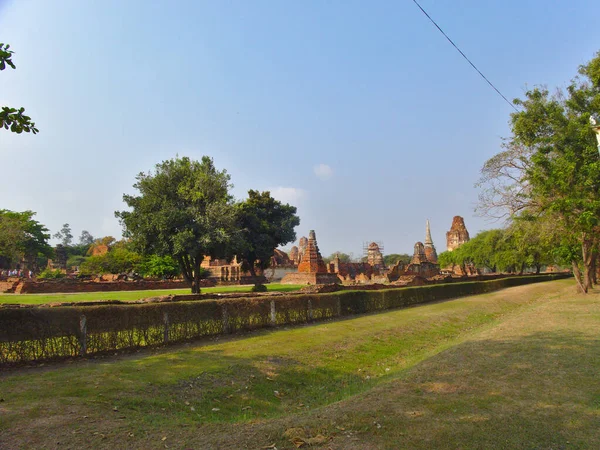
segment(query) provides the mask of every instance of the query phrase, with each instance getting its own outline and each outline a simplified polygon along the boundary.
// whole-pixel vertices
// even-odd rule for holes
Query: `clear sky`
[[[54,233],[67,221],[77,238],[84,228],[95,236],[120,235],[121,229],[113,211],[123,209],[122,193],[131,193],[135,175],[177,155],[198,158],[207,154],[231,174],[235,198],[244,198],[248,189],[270,190],[275,197],[297,206],[301,221],[298,238],[314,228],[323,255],[339,250],[360,255],[364,241],[383,241],[386,253],[411,252],[415,241],[424,239],[426,219],[430,219],[434,242],[440,252],[445,249],[445,236],[454,215],[462,215],[471,234],[500,225],[474,216],[478,191],[474,186],[484,162],[500,150],[501,137],[508,136],[510,107],[471,68],[410,0],[374,1],[234,1],[0,0],[0,42],[11,43],[17,69],[0,71],[0,105],[24,106],[40,130],[39,135],[16,135],[0,130],[1,209],[37,211],[37,218]],[[489,79],[511,100],[533,85],[563,86],[600,48],[600,3],[594,1],[482,0],[423,0],[419,2]]]

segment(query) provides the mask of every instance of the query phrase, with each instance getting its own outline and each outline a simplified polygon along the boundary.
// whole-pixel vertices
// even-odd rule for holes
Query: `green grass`
[[[90,301],[113,300],[131,301],[151,297],[173,294],[177,294],[181,295],[190,293],[190,289],[173,289],[169,290],[152,290],[130,291],[104,292],[77,293],[35,294],[0,294],[0,304],[16,303],[21,304],[42,304],[58,302],[79,302]],[[209,288],[203,288],[201,293],[221,293],[250,292],[253,286],[249,285],[237,286],[220,286]],[[273,292],[289,292],[296,291],[303,287],[302,285],[286,285],[273,283],[267,285],[268,291]]]
[[[224,338],[103,360],[52,365],[41,369],[21,370],[0,376],[0,447],[59,447],[132,448],[261,448],[275,443],[278,448],[295,448],[290,439],[292,434],[305,437],[324,435],[328,448],[599,448],[600,392],[596,379],[600,369],[598,330],[600,323],[600,295],[575,296],[572,279],[518,287],[478,296],[315,325],[258,332],[239,337]]]

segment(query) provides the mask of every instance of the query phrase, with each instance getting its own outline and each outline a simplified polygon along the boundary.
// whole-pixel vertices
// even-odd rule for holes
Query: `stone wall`
[[[108,292],[119,291],[142,290],[171,289],[180,289],[189,288],[190,286],[187,282],[182,280],[172,281],[125,281],[103,282],[71,280],[34,281],[32,280],[22,280],[17,287],[16,294],[51,293],[67,293],[90,292]],[[203,280],[200,287],[205,287],[214,286],[216,282],[209,280]]]
[[[20,280],[7,279],[9,280],[4,280],[0,281],[0,293],[13,292],[13,291],[16,287],[19,281]]]

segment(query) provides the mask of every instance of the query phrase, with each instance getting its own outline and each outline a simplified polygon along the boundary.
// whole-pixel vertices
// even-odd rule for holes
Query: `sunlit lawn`
[[[173,294],[189,294],[191,289],[173,289],[169,290],[151,290],[129,291],[105,292],[79,293],[34,294],[0,294],[0,304],[12,303],[27,304],[40,304],[58,302],[78,302],[87,301],[116,300],[131,301],[151,297]],[[201,293],[220,293],[251,292],[252,285],[220,286],[202,289]],[[299,290],[303,286],[299,285],[286,285],[273,283],[267,285],[268,291],[275,292],[290,292]]]

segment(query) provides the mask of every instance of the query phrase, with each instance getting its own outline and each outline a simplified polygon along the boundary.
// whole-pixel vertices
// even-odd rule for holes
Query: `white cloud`
[[[333,175],[333,171],[331,167],[329,165],[321,163],[315,166],[314,165],[313,171],[317,177],[318,177],[322,180],[326,180],[330,179]]]
[[[303,189],[291,187],[284,187],[281,186],[270,189],[271,196],[277,200],[283,203],[288,203],[296,207],[300,201],[306,197],[307,193]]]

